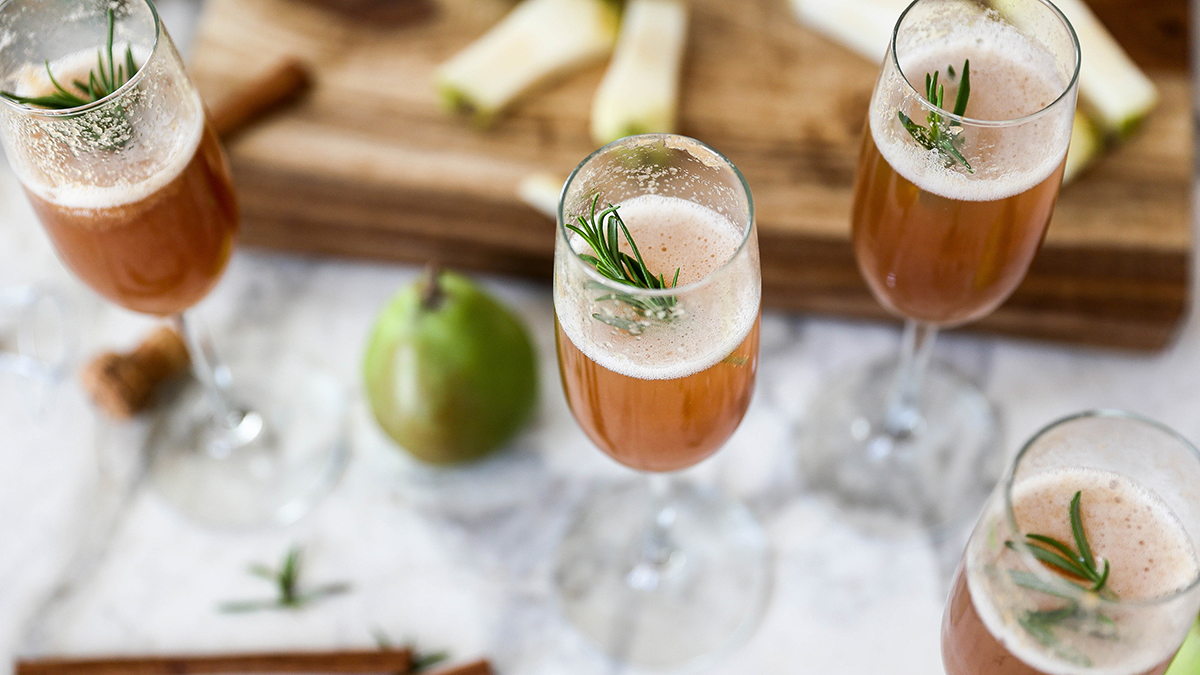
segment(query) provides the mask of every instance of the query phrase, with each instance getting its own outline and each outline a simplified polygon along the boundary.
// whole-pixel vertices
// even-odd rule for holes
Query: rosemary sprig
[[[334,583],[321,586],[302,592],[299,587],[299,580],[302,564],[302,552],[299,546],[293,546],[286,553],[279,569],[275,570],[261,564],[251,565],[248,569],[249,573],[272,582],[278,587],[278,598],[272,599],[225,602],[218,606],[221,612],[234,613],[273,609],[298,609],[317,599],[350,591],[349,583]]]
[[[1045,646],[1054,649],[1059,656],[1085,666],[1092,665],[1085,656],[1060,644],[1054,629],[1061,626],[1069,627],[1077,631],[1086,626],[1094,638],[1113,638],[1116,634],[1116,624],[1111,618],[1099,612],[1085,612],[1076,597],[1044,581],[1034,573],[1018,570],[1009,570],[1010,579],[1018,586],[1066,600],[1066,604],[1058,608],[1027,611],[1019,622],[1026,631]],[[1081,491],[1077,491],[1070,502],[1069,517],[1075,548],[1049,536],[1038,534],[1025,534],[1030,552],[1041,563],[1068,575],[1067,581],[1082,590],[1110,599],[1118,597],[1106,585],[1112,569],[1108,560],[1102,558],[1103,570],[1099,566],[1088,542],[1081,515]],[[1006,547],[1016,549],[1012,541],[1006,541]]]
[[[1090,583],[1090,587],[1073,580],[1069,580],[1081,588],[1092,592],[1115,596],[1105,589],[1110,572],[1109,560],[1102,559],[1104,569],[1100,569],[1090,547],[1083,526],[1081,515],[1081,491],[1077,491],[1073,497],[1069,507],[1069,517],[1076,550],[1072,550],[1067,544],[1048,536],[1037,534],[1026,534],[1031,553],[1042,563],[1065,573],[1073,578]]]
[[[90,71],[86,82],[75,78],[70,84],[77,91],[72,91],[61,85],[51,71],[48,59],[45,63],[47,75],[54,88],[53,92],[47,95],[31,97],[21,96],[12,92],[0,90],[0,95],[17,103],[51,109],[65,109],[79,107],[99,100],[111,94],[128,82],[139,69],[133,57],[131,46],[127,46],[123,61],[114,58],[113,47],[115,19],[114,11],[110,8],[107,13],[107,35],[106,50],[97,50],[98,66]]]
[[[657,277],[649,271],[627,227],[618,213],[618,206],[610,204],[604,209],[597,212],[600,195],[593,196],[589,217],[578,216],[575,224],[566,224],[567,228],[580,236],[591,249],[594,254],[580,254],[580,258],[591,265],[604,277],[636,288],[658,290],[677,287],[680,269],[676,269],[670,287],[661,272]],[[645,317],[666,321],[672,319],[677,300],[674,296],[644,297],[622,292],[613,292],[597,297],[596,301],[616,300],[632,307]],[[639,322],[593,313],[594,318],[633,334],[642,332]],[[632,255],[620,250],[619,242],[622,235],[632,251]]]
[[[948,121],[936,111],[930,111],[927,116],[928,127],[917,124],[902,111],[896,111],[900,122],[918,144],[928,150],[933,150],[942,155],[948,167],[960,162],[969,173],[974,173],[974,169],[962,154],[958,147],[960,140],[961,124],[954,120]],[[952,113],[957,116],[961,116],[965,113],[970,93],[969,59],[964,61],[959,87]],[[944,103],[944,85],[939,84],[939,71],[935,71],[932,75],[926,74],[925,86],[927,100],[939,109],[946,110]],[[955,74],[953,66],[948,66],[948,72],[952,78]]]

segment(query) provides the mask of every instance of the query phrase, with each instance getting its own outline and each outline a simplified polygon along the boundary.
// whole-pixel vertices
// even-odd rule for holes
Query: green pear
[[[384,308],[374,326],[364,358],[364,382],[373,413],[385,432],[412,455],[431,464],[448,464],[475,460],[506,443],[530,417],[536,401],[536,363],[532,344],[522,324],[513,313],[464,276],[431,268],[422,280],[400,290]]]
[[[1166,672],[1166,675],[1194,675],[1200,672],[1200,618],[1194,623],[1185,641]]]

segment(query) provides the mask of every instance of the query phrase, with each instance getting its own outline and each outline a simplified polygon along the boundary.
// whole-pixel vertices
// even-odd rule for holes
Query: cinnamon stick
[[[228,673],[405,673],[410,669],[412,661],[412,649],[399,649],[317,652],[291,652],[230,655],[202,655],[93,658],[44,658],[16,661],[14,675],[176,675]]]
[[[217,134],[224,139],[232,137],[266,114],[295,99],[312,86],[312,78],[309,68],[297,58],[287,58],[257,77],[221,99],[210,108],[209,119]]]
[[[490,663],[487,659],[479,659],[479,660],[455,666],[449,666],[431,671],[426,675],[492,675],[493,672],[491,668]]]

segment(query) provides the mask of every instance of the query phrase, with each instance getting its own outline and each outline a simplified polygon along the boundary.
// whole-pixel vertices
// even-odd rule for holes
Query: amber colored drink
[[[1014,512],[1022,531],[1049,535],[1061,541],[1071,541],[1066,508],[1076,489],[1083,492],[1083,523],[1096,556],[1110,560],[1112,570],[1108,587],[1125,601],[1150,600],[1170,594],[1192,583],[1199,572],[1196,552],[1175,516],[1152,494],[1121,475],[1092,469],[1060,470],[1030,480],[1031,485],[1014,494]],[[992,608],[982,570],[971,563],[969,554],[957,574],[943,621],[943,662],[948,675],[1080,675],[1093,672],[1108,675],[1162,675],[1180,644],[1162,643],[1157,653],[1139,655],[1134,661],[1143,663],[1132,671],[1111,665],[1118,655],[1125,664],[1130,661],[1119,640],[1083,638],[1073,645],[1064,637],[1062,645],[1088,658],[1092,665],[1064,662],[1042,643],[1026,635],[1018,619]],[[1115,633],[1132,629],[1153,635],[1162,633],[1164,642],[1171,640],[1161,613],[1180,610],[1167,608],[1132,615],[1115,608],[1106,612],[1115,623]],[[1001,559],[1001,568],[1013,568],[1018,563],[1011,559]],[[1046,596],[1047,607],[1061,605],[1063,601]],[[976,602],[986,603],[982,612]]]
[[[948,675],[1059,675],[1055,673],[1036,669],[1024,663],[991,634],[978,615],[968,589],[966,576],[960,568],[955,580],[950,601],[944,619],[943,634],[943,661]],[[1162,675],[1170,665],[1173,654],[1156,666],[1137,675]]]
[[[905,72],[911,85],[893,83],[875,89],[857,169],[852,215],[852,240],[860,269],[878,302],[895,314],[931,325],[954,326],[989,314],[1013,292],[1027,271],[1049,224],[1062,177],[1070,134],[1072,106],[1064,105],[1049,109],[1066,85],[1054,58],[1042,47],[998,21],[983,21],[938,40],[929,40],[905,53]],[[964,120],[950,120],[943,112],[940,117],[970,166],[921,146],[899,120],[899,111],[921,125],[932,125],[921,91],[925,74],[940,73],[947,101],[954,101],[959,81],[948,73],[969,59],[971,88]]]
[[[676,268],[680,270],[677,317],[647,322],[644,332],[635,335],[596,318],[595,298],[611,294],[583,279],[570,286],[555,283],[556,341],[564,392],[575,418],[598,447],[617,461],[637,470],[664,472],[690,467],[718,450],[738,426],[750,402],[756,375],[759,335],[759,287],[756,262],[736,255],[744,235],[724,215],[681,198],[644,195],[622,202],[619,210],[650,270],[671,279]],[[609,308],[618,314],[629,309],[617,301]],[[685,290],[692,283],[700,283],[701,290]]]
[[[949,198],[922,189],[894,169],[882,156],[869,132],[864,139],[858,171],[860,181],[853,207],[853,243],[859,266],[874,295],[887,309],[902,316],[937,325],[949,326],[971,321],[990,313],[1012,293],[1024,276],[1042,240],[1055,205],[1065,161],[1034,187],[1003,199],[974,201]]]
[[[674,379],[642,379],[621,374],[605,368],[589,358],[571,342],[556,321],[556,341],[564,390],[573,414],[592,441],[615,460],[634,469],[663,472],[677,470],[694,465],[718,450],[738,426],[749,404],[754,387],[760,327],[757,321],[745,340],[720,362],[700,372]]]
[[[128,309],[151,314],[168,315],[178,313],[202,299],[218,280],[230,257],[238,227],[237,207],[230,172],[215,132],[206,124],[191,158],[179,173],[148,195],[130,202],[95,205],[62,204],[44,198],[27,187],[25,191],[64,263],[89,286],[104,297]]]

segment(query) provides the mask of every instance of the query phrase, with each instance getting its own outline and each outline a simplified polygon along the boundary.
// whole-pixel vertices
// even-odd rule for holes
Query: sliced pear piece
[[[887,52],[895,25],[900,13],[908,5],[908,0],[791,0],[791,7],[800,22],[874,63],[881,62]]]
[[[558,203],[564,182],[563,177],[540,172],[527,175],[518,183],[518,196],[524,203],[540,213],[553,220],[557,218]]]
[[[453,57],[438,69],[435,80],[444,104],[451,109],[469,112],[479,124],[487,124],[498,113],[522,94],[544,81],[597,60],[611,52],[620,22],[620,7],[612,0],[527,0],[515,8],[488,32]]]
[[[1071,140],[1068,148],[1063,178],[1063,185],[1067,184],[1075,178],[1101,154],[1105,146],[1104,139],[1102,135],[1083,113],[1077,111],[1074,118]]]
[[[680,73],[685,48],[688,16],[686,6],[679,0],[630,0],[627,5],[613,57],[594,99],[591,120],[591,133],[595,142],[602,145],[625,136],[641,133],[667,133],[675,131]]]
[[[1085,3],[1080,0],[1055,0],[1055,4],[1060,8],[1075,29],[1082,54],[1079,81],[1081,102],[1092,119],[1104,134],[1127,137],[1158,102],[1157,89],[1145,74],[1138,68]]]

